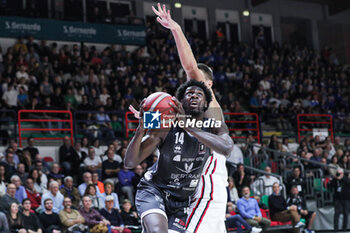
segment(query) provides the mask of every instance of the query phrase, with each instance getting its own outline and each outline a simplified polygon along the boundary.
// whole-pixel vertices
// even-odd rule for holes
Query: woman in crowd
[[[46,191],[47,187],[47,179],[46,175],[36,169],[33,169],[30,173],[28,177],[33,179],[34,183],[34,187],[37,192],[41,194],[42,194]]]
[[[99,196],[97,196],[97,192],[96,188],[94,184],[89,184],[86,189],[84,195],[85,196],[89,196],[92,202],[92,203],[91,207],[99,210],[100,209],[104,208],[104,204],[102,198]]]
[[[9,213],[7,215],[9,227],[11,233],[26,233],[26,231],[23,227],[23,220],[20,213],[18,213],[19,209],[19,207],[17,203],[12,203],[10,207]]]
[[[332,177],[335,177],[337,171],[340,167],[338,163],[338,158],[335,154],[331,159],[331,161],[329,165],[329,172]]]
[[[114,187],[114,185],[113,184],[109,182],[105,182],[104,184],[104,188],[105,192],[102,195],[103,203],[105,203],[105,200],[106,196],[110,195],[114,197],[114,206],[113,208],[121,210],[120,209],[119,201],[118,197],[118,193],[117,195],[114,191],[113,193]]]

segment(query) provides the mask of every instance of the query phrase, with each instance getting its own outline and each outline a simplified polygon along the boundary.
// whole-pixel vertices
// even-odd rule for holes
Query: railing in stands
[[[63,110],[18,110],[18,120],[19,142],[19,146],[22,147],[22,140],[28,139],[28,136],[23,137],[21,132],[49,132],[53,133],[62,132],[68,132],[70,136],[71,143],[73,144],[73,117],[71,111]],[[62,136],[56,136],[52,135],[48,136],[47,135],[43,136],[35,136],[31,135],[34,139],[41,140],[59,140],[65,138]],[[47,125],[43,122],[47,123],[48,127],[39,127],[41,128],[35,126],[30,128],[23,127],[23,123],[39,123],[42,125],[40,126]],[[52,128],[52,122],[57,122],[59,126],[64,124],[62,123],[68,123],[69,127],[65,128],[60,127],[56,128]],[[62,116],[68,116],[68,119],[61,119]],[[61,117],[57,117],[58,114]]]
[[[307,133],[309,132],[313,132],[313,130],[318,129],[325,129],[330,136],[332,141],[334,140],[333,123],[333,116],[329,114],[298,114],[297,117],[298,140],[299,143],[303,138],[308,136]]]
[[[13,110],[9,110],[4,109],[0,110],[0,140],[2,140],[3,144],[7,144],[9,138],[17,139],[17,116],[15,111]]]
[[[253,138],[257,140],[259,144],[261,140],[260,137],[261,134],[260,129],[259,115],[256,113],[240,113],[226,112],[224,113],[225,121],[226,123],[230,132],[237,132],[241,131],[242,132],[239,136],[235,135],[230,137],[237,139],[242,138],[247,138],[249,133],[253,133]],[[244,132],[248,132],[246,134],[242,133]]]
[[[131,112],[126,112],[125,115],[125,120],[126,134],[126,138],[130,138],[129,137],[130,132],[136,131],[136,128],[139,121],[138,119],[135,119],[134,114]],[[135,122],[136,127],[132,127],[132,126]]]
[[[98,138],[103,140],[107,142],[114,139],[116,137],[120,138],[125,137],[124,132],[124,123],[123,118],[125,113],[121,111],[83,111],[79,110],[74,112],[74,138],[78,139],[82,137],[87,137],[90,139]]]

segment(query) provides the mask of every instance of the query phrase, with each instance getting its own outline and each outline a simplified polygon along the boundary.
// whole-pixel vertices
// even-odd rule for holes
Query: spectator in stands
[[[65,136],[63,141],[63,145],[59,148],[59,160],[61,165],[63,169],[64,174],[71,174],[71,172],[76,175],[78,175],[76,169],[80,167],[80,161],[79,157],[76,157],[76,154],[73,147],[72,147],[70,138],[67,136]]]
[[[286,186],[287,190],[291,190],[292,186],[296,186],[298,190],[298,194],[303,197],[305,193],[306,189],[306,184],[305,180],[302,175],[299,167],[295,167],[294,166],[292,175],[289,177],[288,178],[286,182]]]
[[[348,154],[347,156],[346,154],[342,156],[340,161],[339,162],[339,166],[344,169],[348,170],[349,168],[350,162],[349,164]]]
[[[86,229],[84,225],[85,221],[84,217],[80,214],[80,212],[74,209],[72,209],[72,202],[70,198],[69,197],[65,197],[63,203],[64,209],[60,211],[59,215],[60,219],[61,222],[63,226],[63,230],[67,230],[70,232],[82,232]]]
[[[73,186],[73,178],[70,176],[68,176],[64,178],[64,187],[60,189],[61,194],[65,197],[69,197],[71,202],[71,205],[76,208],[78,208],[80,203],[81,199],[79,191],[76,187]]]
[[[94,139],[92,143],[91,149],[92,148],[93,148],[95,152],[95,155],[100,158],[104,154],[103,150],[100,146],[100,140],[98,139]]]
[[[16,173],[16,165],[14,161],[14,154],[11,152],[7,152],[5,156],[5,160],[2,162],[0,163],[6,166],[7,175],[10,177]]]
[[[17,108],[17,98],[19,94],[17,90],[16,89],[13,84],[9,84],[6,91],[3,93],[2,98],[3,102],[7,109],[11,109],[16,110]]]
[[[109,182],[105,182],[104,186],[105,190],[105,191],[101,196],[101,197],[103,200],[103,202],[105,202],[106,196],[110,195],[111,196],[114,198],[114,207],[112,208],[117,209],[121,210],[120,209],[119,200],[118,194],[114,192],[114,187],[113,183]]]
[[[8,178],[7,180],[6,167],[4,165],[0,164],[0,198],[5,195],[6,191],[6,187],[8,182],[7,183]]]
[[[114,208],[115,204],[114,203],[114,197],[110,195],[107,195],[105,199],[105,206],[104,208],[100,210],[101,215],[111,223],[111,225],[107,227],[117,231],[119,233],[131,233],[130,229],[124,228],[124,223],[122,218],[119,212],[119,210]]]
[[[28,231],[26,232],[37,233],[42,233],[42,230],[41,225],[39,219],[36,215],[36,214],[31,212],[31,201],[28,199],[24,199],[22,203],[23,210],[22,214],[23,222],[23,227]]]
[[[81,209],[79,211],[81,215],[85,218],[85,225],[89,226],[89,231],[92,232],[101,232],[105,233],[108,231],[107,226],[112,224],[102,216],[96,209],[92,208],[92,202],[89,196],[84,196],[82,200],[83,205]]]
[[[29,173],[25,172],[25,165],[23,163],[19,163],[17,166],[17,170],[15,174],[16,175],[21,179],[21,183],[24,184],[26,180],[27,176],[28,178],[28,174]]]
[[[24,229],[23,222],[23,218],[21,214],[19,212],[19,206],[18,204],[13,202],[13,203],[10,204],[9,207],[7,214],[8,224],[10,232],[26,233],[26,230]]]
[[[271,220],[276,221],[285,222],[292,221],[294,228],[299,228],[305,226],[305,224],[304,223],[300,221],[300,216],[298,212],[297,206],[293,205],[292,205],[288,207],[285,199],[280,193],[280,184],[276,182],[276,183],[273,184],[273,193],[269,196],[268,203],[268,204],[270,211]],[[295,233],[300,232],[298,231],[300,230],[296,229],[294,231]]]
[[[83,175],[83,180],[84,182],[78,186],[78,189],[81,196],[83,196],[85,192],[87,185],[92,184],[92,176],[90,172],[85,172]],[[99,189],[97,188],[99,187],[96,187],[97,189],[98,196],[100,196],[100,194],[101,194]]]
[[[144,170],[142,166],[141,165],[137,165],[134,170],[135,175],[132,179],[132,183],[135,191],[137,190],[137,186],[139,183],[144,174]]]
[[[92,181],[95,186],[99,189],[101,195],[102,194],[105,192],[104,188],[104,184],[100,181],[99,176],[100,175],[96,172],[95,171],[92,175]]]
[[[46,162],[41,156],[42,155],[38,154],[35,157],[34,164],[33,168],[37,169],[37,170],[42,172],[42,174],[44,174],[46,179],[47,179],[47,175],[48,175],[50,171],[50,167],[49,166]]]
[[[74,153],[73,157],[75,158],[79,158],[79,159],[76,165],[75,165],[73,169],[74,169],[77,171],[74,173],[78,174],[78,180],[80,180],[82,171],[83,169],[84,164],[83,162],[84,160],[87,156],[87,152],[84,152],[86,151],[82,149],[81,144],[80,142],[76,141],[74,147]]]
[[[39,150],[34,146],[35,140],[33,137],[28,137],[27,141],[27,145],[28,144],[26,148],[23,149],[26,150],[30,152],[31,157],[32,161],[35,161],[35,157],[38,153],[39,155]]]
[[[46,175],[44,174],[40,171],[36,169],[32,169],[28,177],[29,178],[33,179],[34,185],[35,190],[41,194],[45,192],[47,188],[47,183],[48,181]]]
[[[9,210],[12,203],[14,203],[19,204],[18,200],[15,197],[16,190],[16,186],[15,185],[11,183],[12,184],[8,184],[7,188],[6,193],[2,198],[1,196],[0,203],[0,211],[7,211]]]
[[[237,171],[233,174],[234,182],[237,188],[238,194],[241,195],[243,187],[247,186],[249,187],[251,183],[251,179],[250,175],[246,173],[245,169],[243,164],[238,164]]]
[[[45,210],[39,215],[39,217],[43,231],[45,233],[60,233],[61,231],[61,222],[59,217],[57,213],[55,213],[52,211],[53,207],[53,201],[49,198],[44,201]]]
[[[321,159],[322,149],[318,148],[316,148],[313,153],[313,156],[309,159],[316,162],[321,162]],[[320,168],[320,165],[312,164],[312,167],[315,168]]]
[[[25,164],[26,171],[29,171],[29,169],[32,165],[32,161],[33,162],[31,158],[30,152],[26,150],[23,150],[23,151],[20,157],[20,162],[24,164]]]
[[[328,168],[329,173],[332,177],[336,177],[336,175],[337,171],[340,167],[339,163],[338,158],[335,154],[333,157],[332,155],[331,161],[329,165],[329,170]]]
[[[40,193],[37,192],[34,186],[34,182],[32,178],[27,178],[26,183],[26,187],[25,192],[26,190],[27,197],[31,202],[32,209],[35,210],[39,207],[40,207],[41,203],[41,197]]]
[[[242,233],[242,225],[244,226],[246,231],[252,233],[258,233],[262,231],[262,229],[260,228],[252,227],[238,214],[232,216],[228,214],[226,218],[225,225],[226,223],[226,228],[237,228],[237,233]]]
[[[88,157],[84,159],[85,170],[91,172],[91,173],[96,172],[102,173],[101,172],[102,162],[100,158],[100,156],[96,155],[94,148],[89,148],[89,150]]]
[[[129,199],[124,199],[122,205],[121,214],[124,224],[128,226],[136,226],[140,225],[138,216],[136,212],[132,210],[132,205]]]
[[[57,163],[53,163],[51,167],[51,171],[48,176],[49,179],[52,179],[56,181],[61,185],[63,182],[64,175],[60,173],[60,165]]]
[[[116,161],[120,163],[122,163],[122,159],[120,155],[118,154],[117,153],[116,147],[115,147],[114,143],[112,143],[108,145],[108,149],[105,152],[104,156],[102,158],[103,161],[106,161],[108,158],[108,152],[111,151],[113,152],[114,156],[113,155],[113,160]]]
[[[340,148],[342,151],[345,151],[345,146],[343,145],[341,145],[341,141],[340,136],[339,138],[338,136],[334,138],[334,148],[337,152]]]
[[[305,199],[301,196],[299,195],[299,191],[297,186],[292,186],[290,190],[291,193],[289,198],[287,200],[287,205],[288,207],[293,205],[297,207],[297,210],[299,214],[301,217],[302,218],[306,219],[307,223],[307,229],[306,229],[308,233],[313,233],[315,232],[311,230],[315,219],[316,217],[316,212],[310,211],[308,211]]]
[[[101,194],[97,195],[97,189],[95,185],[94,184],[90,184],[88,185],[87,186],[84,195],[84,197],[87,196],[90,198],[91,202],[91,207],[96,209],[98,210],[103,208],[104,206],[103,199],[102,201]]]
[[[117,176],[121,168],[121,164],[115,160],[114,159],[115,155],[113,150],[108,150],[107,153],[107,158],[109,158],[102,163],[102,177],[105,182],[108,178],[108,181],[112,181],[115,184],[119,183],[118,182]]]
[[[343,214],[343,224],[342,229],[345,230],[347,229],[348,218],[350,202],[350,181],[349,177],[344,176],[344,172],[342,168],[338,169],[336,174],[334,178],[333,178],[331,182],[331,186],[334,192],[334,225],[334,229],[335,231],[339,230],[339,218],[340,214]]]
[[[132,179],[135,175],[136,174],[132,171],[128,170],[124,164],[123,164],[121,169],[118,175],[119,181],[121,186],[121,190],[123,194],[125,194],[130,201],[131,201],[132,205],[134,205],[134,189],[132,183]]]
[[[2,212],[0,212],[0,232],[8,233],[10,232],[9,227],[8,220],[6,214]]]
[[[232,177],[228,177],[228,184],[227,188],[228,196],[228,204],[229,212],[234,211],[236,211],[237,201],[238,203],[239,198],[238,194],[237,189],[235,186],[235,185],[234,181]]]
[[[22,185],[21,180],[17,175],[13,175],[11,178],[11,183],[15,185],[16,187],[16,191],[15,198],[20,202],[22,202],[23,199],[27,198],[27,195],[25,189]]]
[[[271,195],[273,191],[272,192],[272,187],[274,183],[280,183],[280,181],[275,177],[270,175],[271,173],[271,167],[267,166],[266,166],[264,170],[267,174],[264,175],[259,177],[252,185],[254,194],[259,196],[262,195]]]
[[[264,231],[271,223],[271,221],[265,218],[263,218],[261,212],[259,208],[258,203],[255,199],[250,197],[250,188],[246,186],[242,188],[242,198],[237,201],[237,208],[241,216],[247,221],[249,225],[260,228],[262,227]]]
[[[59,211],[63,209],[63,207],[62,205],[64,197],[63,196],[59,191],[59,185],[57,181],[51,181],[50,185],[49,186],[49,192],[43,194],[42,198],[41,207],[44,211],[45,206],[44,205],[44,201],[47,199],[51,199],[53,202],[53,212],[55,213],[59,213]]]

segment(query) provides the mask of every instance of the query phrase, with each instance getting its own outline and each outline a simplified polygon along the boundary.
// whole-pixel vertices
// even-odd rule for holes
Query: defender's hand
[[[137,119],[140,119],[141,118],[140,113],[140,112],[135,109],[132,105],[129,105],[129,109],[128,107],[129,111],[130,111],[135,115],[133,116]]]
[[[153,5],[152,8],[153,12],[158,16],[157,19],[158,22],[164,27],[171,30],[175,29],[178,25],[174,20],[173,21],[170,14],[170,10],[167,10],[165,4],[163,4],[162,8],[160,3],[157,4],[157,10]]]
[[[140,104],[139,107],[140,111],[139,112],[139,124],[137,129],[138,131],[142,131],[145,132],[146,130],[144,128],[143,114],[144,112],[144,103],[146,99],[143,99]]]

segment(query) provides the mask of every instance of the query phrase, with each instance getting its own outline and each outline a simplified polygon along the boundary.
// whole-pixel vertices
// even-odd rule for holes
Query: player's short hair
[[[205,82],[200,82],[195,80],[191,80],[186,82],[179,87],[176,92],[176,97],[180,102],[184,97],[184,95],[188,87],[195,86],[201,88],[203,91],[204,92],[207,103],[207,107],[203,110],[205,111],[207,110],[209,105],[212,100],[212,96],[210,91],[208,87],[203,83]]]
[[[197,65],[198,69],[202,70],[203,71],[205,75],[205,79],[212,81],[213,81],[213,71],[210,67],[205,64],[201,63],[198,63]]]

